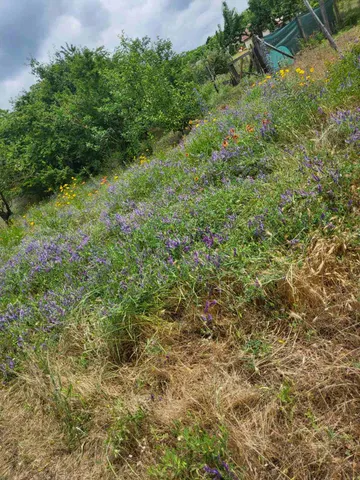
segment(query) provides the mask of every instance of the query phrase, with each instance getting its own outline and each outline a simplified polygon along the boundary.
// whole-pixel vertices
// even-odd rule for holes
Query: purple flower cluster
[[[346,130],[347,134],[347,139],[345,140],[347,144],[358,144],[360,141],[360,109],[359,107],[353,111],[349,110],[340,110],[335,113],[331,115],[331,120],[339,126]]]
[[[204,471],[207,475],[211,476],[213,480],[223,480],[228,479],[235,480],[239,480],[237,476],[232,472],[229,465],[224,461],[223,461],[219,458],[218,460],[219,464],[219,468],[213,468],[207,465],[204,466]],[[224,472],[223,474],[221,471],[222,469]]]
[[[265,236],[265,214],[261,214],[254,217],[248,221],[248,226],[253,232],[254,237],[257,239],[263,239]]]
[[[32,308],[28,306],[23,306],[19,307],[9,304],[6,310],[3,314],[0,314],[0,332],[3,331],[7,328],[14,322],[17,323],[21,323],[25,322],[27,318],[31,316],[32,312]]]

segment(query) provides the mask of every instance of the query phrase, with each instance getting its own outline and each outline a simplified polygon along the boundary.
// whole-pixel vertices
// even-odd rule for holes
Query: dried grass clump
[[[317,329],[325,337],[342,332],[346,337],[347,341],[352,342],[354,346],[359,346],[357,331],[357,321],[360,306],[358,298],[360,267],[360,249],[351,246],[351,239],[337,237],[330,240],[322,238],[315,238],[308,252],[303,265],[300,269],[290,269],[283,287],[288,304],[293,305],[297,311],[291,313],[294,319],[305,322],[307,326]]]

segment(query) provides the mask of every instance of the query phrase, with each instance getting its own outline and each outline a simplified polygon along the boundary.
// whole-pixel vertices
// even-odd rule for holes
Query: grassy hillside
[[[0,367],[4,380],[0,395],[0,477],[6,479],[272,479],[360,478],[359,424],[360,346],[358,331],[360,254],[359,245],[360,168],[359,164],[360,86],[360,48],[356,43],[342,61],[336,59],[319,73],[316,64],[298,64],[293,68],[262,79],[201,119],[190,121],[191,131],[177,147],[158,154],[156,158],[141,157],[132,167],[84,184],[76,178],[62,187],[53,200],[30,209],[23,218],[17,218],[11,227],[0,231]]]

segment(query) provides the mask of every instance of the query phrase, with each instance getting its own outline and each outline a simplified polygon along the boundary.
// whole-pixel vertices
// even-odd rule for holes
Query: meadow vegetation
[[[173,56],[167,43],[154,45],[124,41],[111,63],[103,51],[63,51],[50,66],[32,65],[44,81],[18,102],[11,118],[20,136],[4,145],[20,174],[25,167],[14,159],[38,159],[40,177],[26,177],[29,190],[43,184],[54,191],[51,199],[31,208],[0,233],[0,370],[4,381],[0,392],[0,477],[6,479],[213,479],[359,479],[360,353],[359,331],[360,85],[360,44],[352,44],[343,58],[328,63],[326,72],[317,73],[317,65],[302,63],[261,78],[222,97],[227,100],[212,108],[193,89],[193,84],[180,75],[181,94],[165,79],[179,73],[177,56],[159,72],[158,56]],[[177,147],[157,149],[155,157],[142,144],[153,125],[165,131],[181,128],[185,134]],[[53,92],[53,77],[65,83],[67,68],[78,70],[84,61],[91,62],[93,75],[85,80],[79,74],[75,97],[72,84]],[[119,147],[137,160],[99,177],[95,175]],[[88,97],[85,87],[93,81],[111,93],[104,108],[103,97]],[[149,101],[144,107],[128,79],[134,72]],[[43,143],[43,129],[52,127],[59,133],[56,145]],[[82,119],[97,119],[95,123],[79,124],[70,110],[83,106]],[[132,68],[144,54],[149,59],[150,69]],[[38,131],[38,144],[27,143],[27,128]],[[62,143],[65,128],[74,136],[71,145]],[[53,152],[54,163],[41,163],[41,155]],[[47,117],[36,117],[45,104],[39,98],[48,100]],[[169,103],[153,110],[152,97],[159,105],[171,92]],[[76,166],[75,150],[90,163]],[[97,64],[105,65],[106,76],[96,74]],[[100,139],[114,137],[114,150]],[[129,104],[137,106],[125,116],[121,113]],[[88,181],[81,179],[82,168],[88,168]],[[119,132],[113,130],[114,118],[120,119]],[[112,63],[121,62],[122,77]],[[36,118],[47,118],[46,125],[37,123]],[[26,111],[34,115],[30,126]],[[95,108],[97,116],[85,114]]]

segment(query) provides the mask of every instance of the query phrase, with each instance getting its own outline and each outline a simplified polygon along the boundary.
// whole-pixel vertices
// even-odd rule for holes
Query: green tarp
[[[265,37],[264,40],[268,43],[278,48],[281,47],[287,47],[283,51],[289,51],[293,54],[297,53],[300,49],[300,41],[303,37],[296,19],[282,28]],[[303,29],[306,37],[308,37],[319,30],[319,26],[311,14],[307,13],[299,17]],[[284,57],[274,51],[270,50],[268,53],[269,57],[269,64],[273,70],[278,70],[284,60],[286,64],[286,57]],[[336,22],[333,5],[334,0],[328,0],[325,4],[330,24],[334,28]],[[323,20],[321,13],[320,8],[314,10],[321,20]]]

